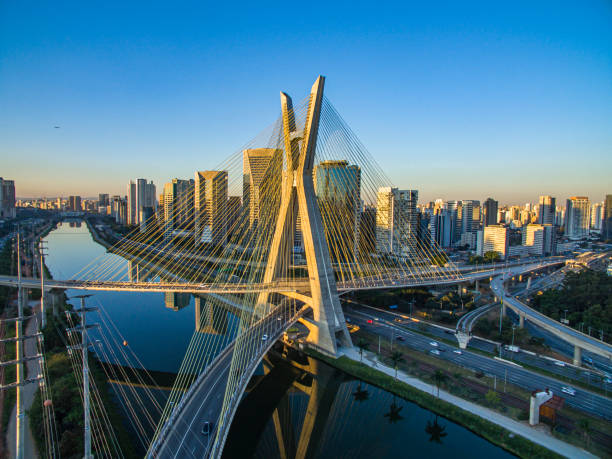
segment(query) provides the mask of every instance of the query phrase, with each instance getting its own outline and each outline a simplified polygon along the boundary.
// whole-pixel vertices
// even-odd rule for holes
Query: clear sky
[[[561,1],[530,1],[332,2],[305,2],[290,10],[287,2],[166,2],[8,1],[0,1],[0,176],[16,179],[17,196],[124,194],[129,178],[149,178],[159,186],[174,177],[193,178],[194,171],[213,168],[276,119],[279,112],[278,91],[285,90],[301,101],[319,73],[327,77],[325,93],[398,187],[419,189],[421,199],[483,199],[491,195],[503,203],[535,201],[539,194],[552,194],[560,201],[571,195],[586,195],[597,201],[612,191],[612,3],[608,0]]]

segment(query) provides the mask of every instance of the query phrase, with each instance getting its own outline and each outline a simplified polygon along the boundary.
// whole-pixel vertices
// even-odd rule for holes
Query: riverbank
[[[94,225],[88,220],[90,219],[85,218],[84,221],[85,221],[89,231],[94,241],[106,248],[108,250],[110,249],[115,245],[108,242],[100,236]]]
[[[345,372],[368,383],[393,393],[469,429],[489,441],[520,457],[541,458],[561,457],[582,458],[594,458],[595,456],[581,449],[563,442],[543,432],[504,416],[494,411],[455,396],[443,390],[439,390],[439,398],[431,395],[437,391],[436,387],[398,371],[397,380],[393,377],[395,370],[385,365],[369,354],[361,361],[357,350],[344,350],[342,357],[335,359],[330,358],[309,349],[308,353]]]

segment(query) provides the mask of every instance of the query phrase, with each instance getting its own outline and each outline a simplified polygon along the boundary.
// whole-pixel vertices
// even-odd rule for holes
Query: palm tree
[[[590,436],[592,431],[590,421],[584,418],[579,420],[577,424],[578,424],[579,429],[583,432],[583,435],[585,439],[585,443],[588,448],[590,441]]]
[[[432,378],[435,383],[437,387],[437,395],[439,399],[439,395],[440,385],[444,384],[448,379],[448,375],[439,369],[435,371],[435,372],[432,376]]]
[[[406,360],[403,358],[403,354],[399,351],[395,351],[390,355],[390,359],[392,363],[395,370],[395,379],[397,379],[397,376],[398,366],[400,362],[404,362]]]
[[[362,338],[360,338],[357,344],[358,349],[359,347],[360,357],[360,361],[362,361],[363,353],[364,350],[368,350],[367,349],[369,346],[369,342],[365,340]]]
[[[401,406],[397,405],[395,400],[395,396],[394,395],[393,399],[389,412],[384,414],[384,417],[388,418],[389,423],[393,424],[403,419],[403,416],[400,415],[400,411],[404,408]]]
[[[361,402],[367,400],[369,397],[369,393],[367,389],[362,389],[362,382],[360,379],[359,384],[357,389],[353,394],[355,401]]]
[[[430,436],[429,441],[437,443],[442,445],[442,440],[447,434],[445,431],[445,426],[438,424],[438,418],[437,414],[434,421],[432,424],[429,420],[425,429],[426,433]]]

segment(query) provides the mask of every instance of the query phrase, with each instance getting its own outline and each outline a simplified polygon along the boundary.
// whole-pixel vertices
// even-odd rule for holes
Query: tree
[[[439,369],[435,371],[435,372],[432,376],[432,378],[435,383],[437,387],[437,395],[439,398],[439,395],[440,385],[444,384],[448,379],[448,375]]]
[[[395,370],[395,379],[397,379],[397,372],[399,363],[404,362],[405,360],[402,353],[399,351],[395,351],[390,355],[390,359],[392,363]]]
[[[426,433],[430,436],[429,441],[435,443],[442,444],[442,440],[447,434],[445,431],[445,426],[440,425],[438,422],[438,417],[437,414],[434,421],[432,424],[429,420],[425,429]]]
[[[357,344],[357,346],[359,349],[360,357],[360,361],[362,361],[363,353],[364,350],[367,350],[368,346],[369,348],[369,343],[368,341],[363,339],[364,338],[360,338]]]
[[[500,403],[501,399],[499,395],[496,391],[490,390],[485,394],[485,398],[488,404],[493,407],[497,407]]]
[[[484,255],[485,262],[488,263],[492,263],[497,262],[500,260],[500,256],[498,252],[496,251],[487,251]]]
[[[579,420],[577,424],[584,437],[586,446],[588,447],[590,443],[590,438],[592,431],[590,421],[584,418]]]

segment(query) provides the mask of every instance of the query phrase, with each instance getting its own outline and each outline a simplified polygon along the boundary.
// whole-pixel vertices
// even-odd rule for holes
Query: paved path
[[[6,440],[10,457],[15,457],[15,453],[16,447],[15,442],[16,438],[16,404],[12,409],[8,427]],[[29,419],[26,415],[24,419],[26,423],[25,430],[24,453],[25,458],[39,458],[32,434],[29,423]],[[25,386],[22,392],[24,397],[25,411],[29,410],[31,406],[36,392],[38,388],[38,384],[32,383]],[[37,339],[25,339],[24,353],[26,357],[33,356],[38,354],[37,343]],[[38,360],[31,360],[25,363],[27,367],[25,378],[32,378],[38,375],[40,371]],[[27,323],[24,334],[28,335],[35,334],[38,330],[38,313],[36,316],[31,318]],[[30,301],[30,305],[33,306],[33,312],[38,310],[39,301]]]
[[[541,445],[556,453],[568,458],[596,458],[591,453],[557,439],[548,434],[530,426],[528,424],[519,422],[502,415],[497,412],[455,396],[443,390],[439,390],[439,398],[498,425],[537,444]],[[436,386],[427,383],[398,371],[398,379],[422,391],[434,395],[437,391]],[[363,359],[363,363],[393,377],[395,373],[394,369],[385,365],[377,360],[374,354],[366,352]],[[342,349],[341,353],[356,361],[360,361],[359,352],[354,349]]]

